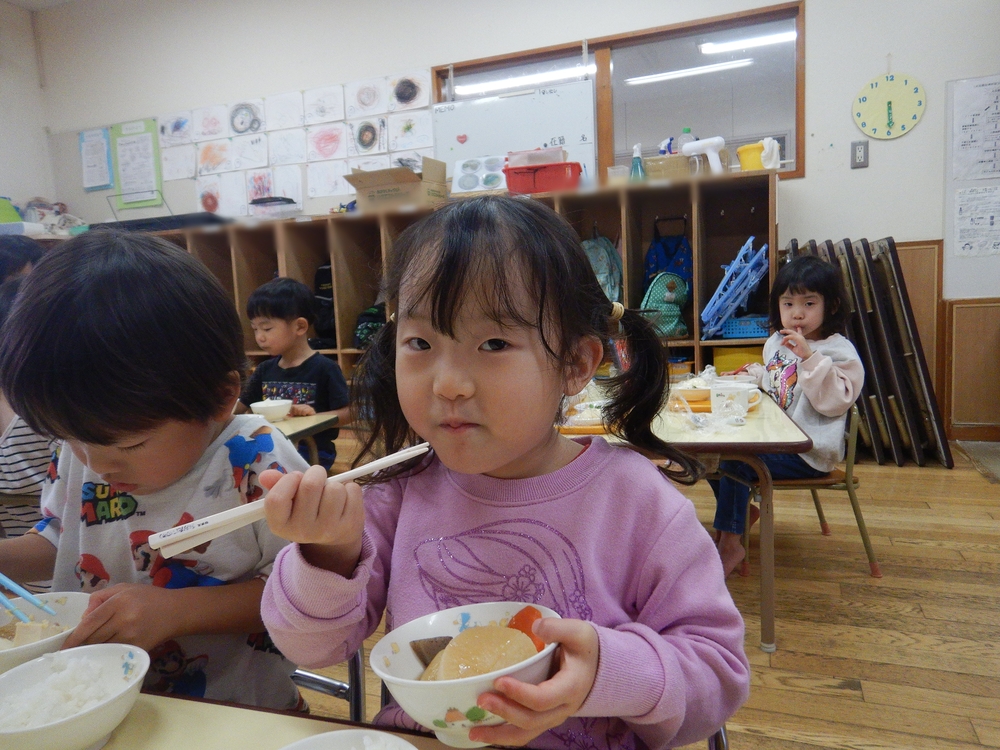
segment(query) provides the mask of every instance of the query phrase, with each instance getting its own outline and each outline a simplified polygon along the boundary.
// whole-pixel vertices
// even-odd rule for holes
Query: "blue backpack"
[[[657,218],[654,223],[654,233],[652,241],[645,257],[644,290],[648,289],[653,280],[659,273],[666,272],[678,275],[690,287],[693,281],[693,256],[691,246],[684,234],[677,235],[661,236],[658,225],[662,221],[673,220]],[[684,217],[685,230],[687,223]]]

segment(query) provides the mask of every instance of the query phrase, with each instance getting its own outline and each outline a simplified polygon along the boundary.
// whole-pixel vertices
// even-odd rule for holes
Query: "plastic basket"
[[[573,189],[578,186],[582,168],[578,162],[562,162],[549,164],[518,167],[512,167],[508,166],[503,169],[507,179],[507,185],[509,193],[534,193]]]
[[[767,315],[752,314],[741,317],[731,317],[723,323],[721,335],[723,339],[765,338],[770,335],[768,324],[769,319]]]

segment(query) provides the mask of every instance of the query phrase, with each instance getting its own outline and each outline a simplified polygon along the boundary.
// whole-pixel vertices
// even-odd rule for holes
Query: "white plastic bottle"
[[[681,154],[683,145],[686,143],[694,141],[698,139],[691,133],[691,129],[688,127],[684,127],[681,134],[670,145],[672,154]]]

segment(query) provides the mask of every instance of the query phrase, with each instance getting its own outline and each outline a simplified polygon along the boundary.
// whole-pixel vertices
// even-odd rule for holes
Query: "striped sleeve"
[[[39,495],[51,459],[55,441],[36,435],[18,416],[9,427],[0,444],[0,493]]]

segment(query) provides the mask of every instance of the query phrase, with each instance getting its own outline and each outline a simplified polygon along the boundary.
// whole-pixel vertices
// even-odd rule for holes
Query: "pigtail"
[[[403,415],[396,388],[395,359],[395,320],[391,317],[375,335],[357,363],[351,383],[351,398],[356,423],[369,426],[364,432],[362,449],[351,466],[356,467],[373,459],[394,453],[407,446],[416,444],[417,438]],[[356,481],[360,484],[384,482],[400,474],[410,471],[427,458],[420,456]]]
[[[666,349],[661,343],[654,329],[643,315],[637,311],[625,309],[619,323],[622,333],[618,335],[628,344],[630,363],[628,368],[609,380],[604,389],[610,401],[603,409],[604,422],[611,433],[627,441],[644,452],[668,459],[670,463],[659,469],[670,478],[684,485],[694,485],[706,472],[700,462],[678,450],[654,435],[651,428],[652,423],[663,406],[669,381]]]

